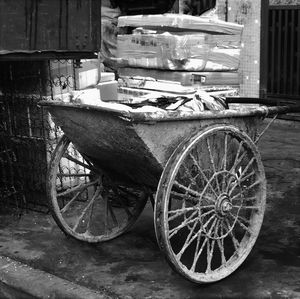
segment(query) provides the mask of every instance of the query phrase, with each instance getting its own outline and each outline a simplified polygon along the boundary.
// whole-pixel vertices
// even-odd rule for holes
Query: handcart
[[[245,103],[252,102],[265,104],[243,108],[220,111],[208,111],[191,113],[178,111],[159,113],[127,111],[86,105],[65,103],[54,101],[41,102],[50,112],[55,122],[62,130],[64,134],[58,143],[50,161],[47,184],[48,196],[50,208],[55,220],[64,233],[79,240],[93,243],[111,240],[129,230],[142,212],[148,199],[155,194],[154,207],[154,223],[158,245],[168,261],[175,270],[186,278],[197,283],[208,283],[218,281],[233,273],[243,262],[249,254],[257,239],[263,220],[266,202],[266,181],[264,169],[256,144],[262,134],[258,129],[265,117],[291,112],[300,112],[300,107],[289,105],[275,106],[272,101],[256,99],[231,98],[228,102]]]

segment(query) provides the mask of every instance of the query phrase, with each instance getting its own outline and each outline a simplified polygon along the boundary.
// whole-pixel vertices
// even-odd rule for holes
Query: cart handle
[[[79,109],[83,109],[96,111],[113,114],[129,122],[139,123],[143,122],[151,124],[158,122],[178,121],[185,120],[193,120],[216,119],[230,118],[251,117],[264,117],[281,114],[300,112],[300,105],[268,106],[279,102],[277,102],[270,100],[255,98],[227,98],[227,103],[238,103],[242,104],[245,103],[264,104],[256,108],[235,110],[231,109],[227,110],[214,111],[210,110],[197,112],[169,111],[165,111],[157,113],[155,112],[137,112],[133,110],[123,111],[118,109],[98,106],[86,105],[84,104],[76,105],[68,103],[64,103],[59,101],[43,101],[39,102],[39,106],[49,106],[54,108]]]
[[[291,113],[300,113],[300,105],[293,102],[289,102],[285,100],[279,99],[278,100],[274,99],[255,98],[251,98],[241,97],[243,98],[235,97],[227,97],[225,101],[229,104],[235,103],[246,104],[261,104],[268,107],[266,107],[266,115],[271,115]],[[283,103],[279,103],[283,101],[285,102]]]

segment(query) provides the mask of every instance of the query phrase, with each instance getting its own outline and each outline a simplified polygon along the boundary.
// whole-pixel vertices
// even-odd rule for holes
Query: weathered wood
[[[0,54],[10,54],[15,52],[24,54],[45,51],[56,51],[63,52],[68,51],[79,52],[96,52],[100,50],[101,32],[101,1],[95,0],[90,1],[86,0],[75,1],[59,0],[32,0],[26,1],[22,0],[16,1],[10,1],[0,0]]]

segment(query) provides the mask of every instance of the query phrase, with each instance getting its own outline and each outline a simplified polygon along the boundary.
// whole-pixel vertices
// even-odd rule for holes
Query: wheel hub
[[[228,195],[227,194],[224,194],[220,195],[216,202],[216,211],[219,216],[226,216],[232,209],[232,204]]]

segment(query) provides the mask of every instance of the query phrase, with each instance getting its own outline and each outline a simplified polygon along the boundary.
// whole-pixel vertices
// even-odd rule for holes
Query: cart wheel
[[[265,208],[266,184],[264,170],[258,150],[249,136],[233,126],[225,125],[216,125],[200,132],[187,141],[182,143],[175,151],[167,163],[160,180],[156,197],[155,214],[155,227],[158,244],[168,260],[175,269],[186,278],[197,283],[209,283],[223,279],[235,271],[247,257],[255,243],[261,227]]]
[[[142,211],[147,201],[147,197],[145,193],[125,186],[115,186],[104,177],[96,167],[87,159],[82,157],[67,137],[63,136],[59,142],[52,156],[48,173],[47,191],[50,209],[56,222],[63,232],[79,240],[96,243],[110,240],[126,232],[135,222]]]

